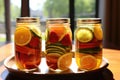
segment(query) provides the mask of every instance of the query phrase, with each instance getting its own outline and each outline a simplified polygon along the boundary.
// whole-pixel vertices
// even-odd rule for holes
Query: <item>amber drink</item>
[[[29,17],[19,17],[21,18],[17,18],[16,23],[16,29],[14,34],[15,38],[14,36],[15,52],[15,56],[16,64],[19,70],[28,71],[34,70],[37,69],[39,64],[40,64],[41,60],[41,39],[42,41],[41,36],[41,32],[39,28],[40,28],[40,23],[39,18]]]
[[[46,27],[47,27],[46,32],[46,44],[45,48],[46,58],[46,62],[50,70],[55,71],[61,71],[68,70],[70,65],[71,65],[72,59],[72,52],[71,54],[72,46],[72,33],[70,27],[70,23],[68,22],[70,22],[68,18],[51,18],[47,20]]]
[[[79,69],[84,70],[93,70],[99,68],[101,64],[102,60],[102,46],[103,34],[101,24],[101,19],[99,18],[81,18],[77,19],[77,29],[75,31],[75,54],[76,64],[78,65]]]

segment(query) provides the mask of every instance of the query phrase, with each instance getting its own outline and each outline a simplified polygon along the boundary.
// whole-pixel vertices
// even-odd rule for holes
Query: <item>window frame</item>
[[[5,6],[5,26],[6,30],[5,28],[6,32],[6,42],[11,42],[11,32],[10,27],[11,29],[10,22],[10,0],[4,0]],[[73,34],[74,33],[75,23],[75,0],[69,0],[69,15],[71,23],[70,21],[71,24],[71,28]],[[20,0],[22,1],[21,4],[21,17],[27,17],[25,16],[30,17],[30,11],[29,4],[29,0]],[[96,7],[96,11],[95,9],[96,13],[95,11],[95,17],[99,17],[99,0],[96,0],[96,6],[95,4]],[[74,40],[74,37],[73,38]]]

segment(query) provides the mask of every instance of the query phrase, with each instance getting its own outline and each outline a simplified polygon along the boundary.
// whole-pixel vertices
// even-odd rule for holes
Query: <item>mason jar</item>
[[[15,52],[15,58],[16,64],[19,70],[28,71],[34,70],[37,69],[39,64],[40,64],[41,60],[41,45],[42,47],[41,42],[42,38],[41,37],[40,25],[40,21],[39,18],[31,17],[20,17],[16,19],[16,29],[14,34],[14,38]]]
[[[46,24],[46,39],[45,44],[46,44],[45,48],[46,58],[46,62],[50,70],[55,71],[63,71],[68,70],[70,65],[71,65],[72,61],[72,55],[73,55],[71,51],[72,51],[72,33],[70,27],[70,19],[68,18],[49,18],[51,19],[47,19]]]
[[[101,25],[101,19],[99,18],[78,18],[77,21],[77,28],[76,28],[74,36],[75,36],[75,55],[76,63],[78,66],[80,70],[93,70],[99,68],[101,64],[102,60],[102,45],[103,37],[103,33]]]

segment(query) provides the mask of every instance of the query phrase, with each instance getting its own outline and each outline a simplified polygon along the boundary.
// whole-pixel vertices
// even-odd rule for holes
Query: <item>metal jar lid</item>
[[[77,24],[94,24],[101,23],[101,18],[78,18],[77,20]]]
[[[35,17],[20,17],[16,19],[16,22],[19,23],[33,23],[40,22],[40,19]]]
[[[52,23],[50,24],[59,23],[70,23],[70,19],[68,18],[48,18],[46,22],[47,23]]]

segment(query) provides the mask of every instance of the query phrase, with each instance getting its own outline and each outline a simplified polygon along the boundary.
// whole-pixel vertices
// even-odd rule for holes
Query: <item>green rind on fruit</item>
[[[53,44],[47,44],[46,48],[50,46],[57,46],[65,49],[66,46],[65,46],[60,43],[55,43]]]
[[[58,51],[48,51],[45,53],[49,54],[56,53],[62,55],[65,53]]]
[[[92,54],[96,54],[103,49],[99,48],[101,47],[93,47],[95,48],[91,48],[79,49],[77,50],[81,53]]]
[[[60,43],[56,43],[54,44],[50,44],[46,45],[46,51],[47,55],[49,53],[54,53],[65,54],[66,50],[66,48],[62,45]]]
[[[50,48],[46,50],[47,54],[51,53],[55,53],[64,54],[65,52],[59,49],[51,48]]]
[[[30,30],[33,34],[41,39],[41,35],[36,34],[34,31]]]
[[[48,49],[52,48],[53,50],[56,49],[60,50],[64,52],[65,52],[65,49],[61,47],[57,46],[47,46],[46,49]]]

